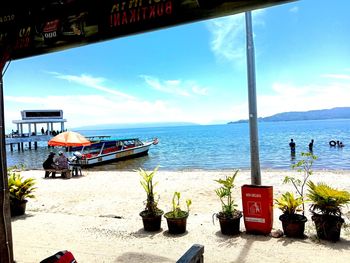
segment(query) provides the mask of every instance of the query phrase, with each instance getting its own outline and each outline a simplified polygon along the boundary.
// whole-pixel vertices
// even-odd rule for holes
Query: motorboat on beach
[[[71,147],[69,151],[73,152],[73,156],[70,161],[75,164],[84,167],[89,167],[118,161],[142,156],[147,155],[149,150],[152,145],[158,144],[158,139],[156,138],[151,141],[143,142],[139,138],[116,139],[111,138],[108,136],[96,136],[87,138],[92,142],[90,146],[75,147]]]

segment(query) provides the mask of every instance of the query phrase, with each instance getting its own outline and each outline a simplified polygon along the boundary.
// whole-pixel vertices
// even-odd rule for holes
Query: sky
[[[190,122],[204,125],[221,124],[242,119],[248,119],[248,88],[247,79],[245,18],[244,13],[235,15],[172,27],[165,29],[134,35],[44,55],[12,61],[4,75],[4,87],[5,127],[7,131],[17,128],[11,121],[20,119],[20,110],[62,109],[67,120],[66,128],[71,129],[92,125],[179,122]],[[291,111],[302,111],[350,106],[350,21],[349,16],[350,0],[301,0],[258,10],[252,11],[255,54],[255,61],[257,108],[258,117],[266,117],[277,113]]]

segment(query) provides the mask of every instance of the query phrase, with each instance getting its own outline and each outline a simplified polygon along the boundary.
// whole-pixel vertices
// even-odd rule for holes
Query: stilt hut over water
[[[34,148],[37,148],[37,142],[42,141],[47,141],[54,136],[61,132],[65,130],[64,124],[67,120],[63,118],[63,110],[22,110],[21,113],[22,120],[13,120],[12,122],[17,125],[17,130],[15,131],[12,130],[11,134],[6,135],[5,142],[6,140],[6,145],[10,145],[11,152],[13,149],[13,145],[16,144],[18,145],[18,150],[23,150],[24,146],[23,147],[24,143],[28,143],[28,146],[31,150],[32,143],[34,143]]]

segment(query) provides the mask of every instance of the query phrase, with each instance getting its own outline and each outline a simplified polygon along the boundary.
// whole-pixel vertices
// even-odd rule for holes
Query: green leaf
[[[215,192],[219,198],[221,202],[222,208],[222,212],[228,215],[228,216],[232,215],[233,211],[235,211],[236,203],[235,205],[234,200],[232,196],[232,190],[234,187],[234,182],[236,177],[238,173],[237,169],[232,176],[227,176],[223,179],[219,179],[215,180],[214,181],[218,182],[221,186],[221,187],[215,190]]]
[[[136,171],[140,174],[141,178],[140,182],[147,195],[146,203],[146,207],[145,209],[148,213],[152,214],[156,214],[159,209],[157,207],[157,203],[154,198],[155,194],[154,189],[157,184],[157,182],[155,183],[153,182],[153,178],[157,171],[159,166],[157,166],[153,171],[149,173],[144,170],[140,168]]]
[[[316,184],[311,181],[307,183],[308,188],[308,192],[307,196],[312,203],[310,209],[313,213],[318,211],[324,214],[328,215],[332,215],[341,216],[341,208],[345,205],[350,204],[350,194],[348,191],[340,190],[333,188],[326,184],[321,182]]]
[[[290,214],[288,215],[294,214],[298,211],[302,211],[303,210],[299,207],[303,204],[303,200],[301,197],[295,198],[293,194],[294,193],[287,192],[283,194],[277,199],[275,199],[275,203],[280,210],[285,214]]]

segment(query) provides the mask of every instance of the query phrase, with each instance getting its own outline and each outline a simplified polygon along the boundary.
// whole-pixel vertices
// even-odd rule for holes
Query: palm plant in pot
[[[10,168],[7,170],[8,178],[8,184],[10,200],[10,204],[11,216],[15,216],[24,215],[26,210],[26,205],[29,198],[33,198],[35,197],[33,193],[37,187],[34,187],[35,183],[36,183],[34,178],[23,178],[14,168]]]
[[[279,218],[282,223],[284,233],[287,237],[302,238],[304,237],[305,224],[307,220],[306,216],[296,213],[304,210],[300,207],[303,203],[303,199],[300,197],[294,197],[294,194],[290,192],[283,193],[278,199],[274,199],[277,206],[283,213]]]
[[[324,183],[320,183],[316,184],[309,180],[308,184],[308,192],[307,196],[311,202],[310,210],[312,213],[312,219],[315,224],[317,235],[320,239],[323,239],[335,242],[339,240],[340,236],[341,228],[345,220],[342,217],[341,208],[345,205],[350,203],[350,194],[348,191],[344,191],[335,189]]]
[[[215,213],[216,217],[219,220],[220,224],[221,233],[225,235],[234,235],[240,233],[240,220],[242,216],[242,212],[236,209],[237,206],[232,195],[232,190],[234,187],[234,180],[238,173],[237,169],[232,176],[226,176],[225,179],[221,179],[215,180],[217,182],[222,186],[214,191],[220,199],[221,203],[222,209],[219,213]]]
[[[154,187],[158,184],[153,182],[153,178],[159,168],[157,166],[153,171],[148,173],[141,168],[138,171],[142,179],[140,182],[146,192],[147,198],[145,202],[146,206],[144,210],[140,212],[140,216],[142,217],[144,229],[146,231],[156,231],[160,230],[161,224],[161,218],[163,214],[163,210],[158,208],[158,202],[155,198]]]
[[[189,215],[189,208],[192,203],[193,202],[189,199],[186,200],[187,211],[182,210],[180,206],[180,199],[181,195],[180,192],[175,192],[172,199],[172,210],[164,214],[165,219],[166,217],[169,233],[174,234],[181,234],[185,232],[186,232],[187,219]]]

